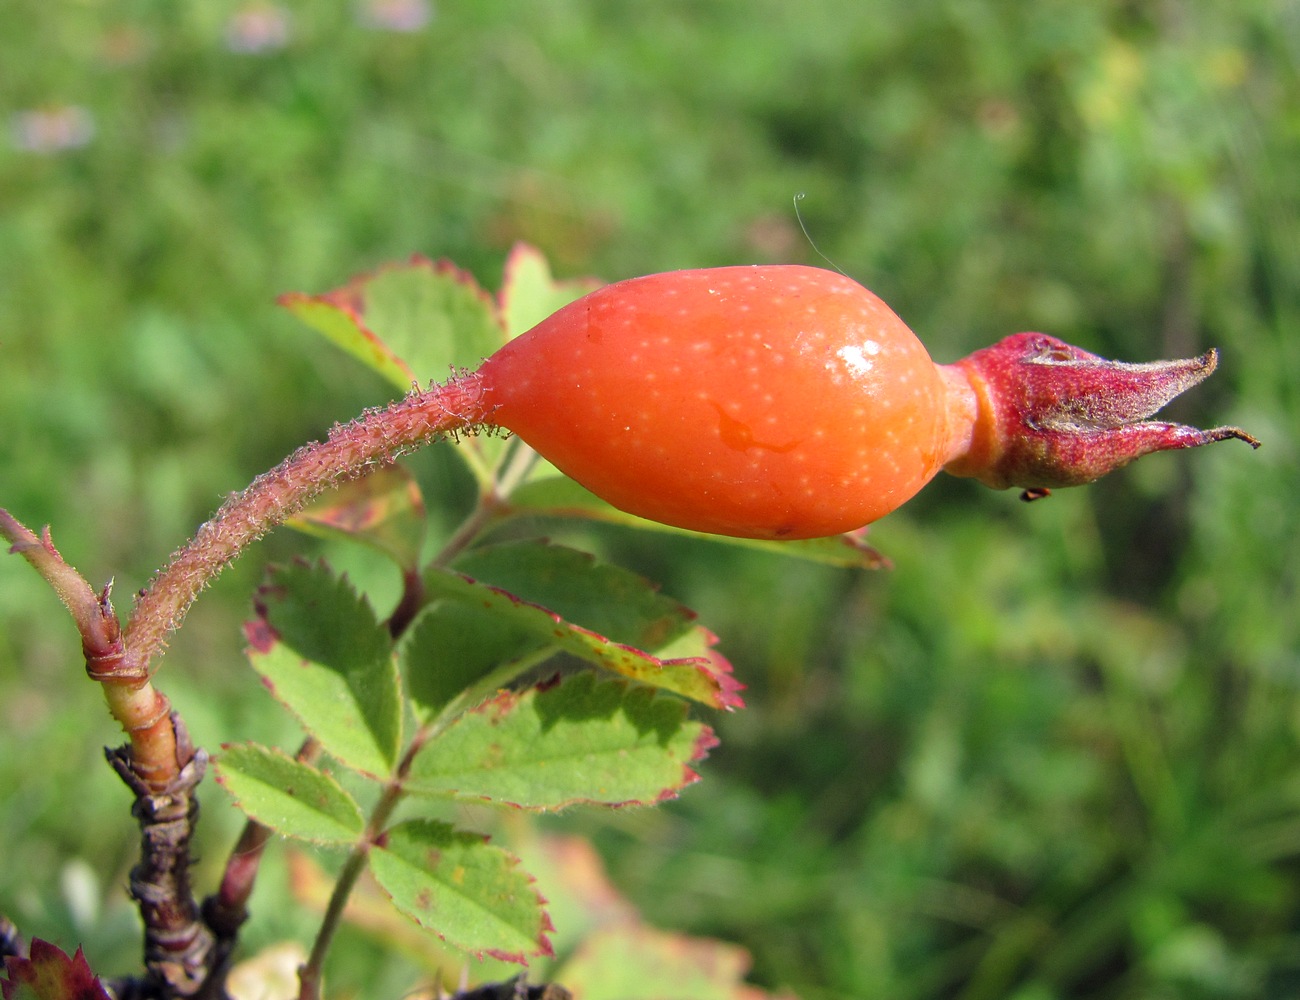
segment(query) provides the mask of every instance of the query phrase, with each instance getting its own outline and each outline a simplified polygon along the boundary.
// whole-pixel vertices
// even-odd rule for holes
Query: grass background
[[[8,1],[0,100],[10,130],[0,148],[0,502],[30,524],[51,523],[63,552],[93,581],[115,577],[120,604],[228,491],[385,393],[273,309],[276,293],[331,288],[356,272],[414,252],[450,257],[495,288],[504,252],[519,238],[541,247],[561,274],[614,278],[679,267],[767,261],[820,262],[795,221],[793,195],[820,250],[891,303],[944,362],[1018,329],[1042,329],[1102,354],[1137,360],[1222,349],[1221,373],[1169,412],[1188,423],[1240,423],[1267,443],[1152,458],[1097,485],[1027,507],[963,481],[941,480],[872,534],[897,568],[864,576],[697,543],[601,534],[593,542],[698,610],[750,686],[750,709],[725,719],[703,783],[663,810],[565,820],[595,837],[620,884],[658,924],[744,943],[755,955],[755,981],[815,1000],[849,997],[1271,997],[1300,993],[1300,686],[1296,440],[1300,412],[1300,13],[1284,0],[1199,4],[1003,0],[601,3],[439,3],[415,32],[374,28],[361,4],[289,10],[284,43],[250,54],[231,41],[257,10],[218,0],[203,4]],[[44,586],[16,560],[0,566],[0,906],[28,931],[86,947],[107,973],[132,967],[134,917],[120,900],[135,836],[99,748],[118,739],[81,672],[74,637]],[[237,625],[264,561],[307,549],[305,540],[276,534],[217,584],[177,639],[161,679],[203,744],[248,737],[294,742],[240,658]],[[451,524],[467,489],[436,450],[416,462],[442,517]],[[94,129],[77,148],[33,150],[32,111],[66,121],[71,107]],[[200,879],[211,876],[236,822],[218,792],[209,788]],[[398,996],[402,977],[371,956],[338,973],[338,988]],[[250,936],[255,943],[304,930],[269,887]]]

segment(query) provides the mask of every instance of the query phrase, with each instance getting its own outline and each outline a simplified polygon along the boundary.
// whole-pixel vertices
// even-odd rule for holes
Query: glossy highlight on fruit
[[[756,266],[673,272],[612,283],[563,308],[490,358],[479,371],[495,424],[511,429],[564,472],[620,509],[665,523],[712,533],[778,539],[824,536],[857,528],[890,512],[919,490],[965,444],[974,400],[964,379],[941,372],[906,325],[875,295],[845,276],[809,266]],[[955,431],[949,410],[955,394],[959,419]]]

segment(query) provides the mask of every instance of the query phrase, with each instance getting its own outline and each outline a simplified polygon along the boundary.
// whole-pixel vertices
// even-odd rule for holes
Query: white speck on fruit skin
[[[847,345],[836,351],[836,355],[849,369],[852,374],[860,376],[865,375],[873,369],[874,363],[870,356],[878,353],[880,348],[878,342],[868,341],[862,345]]]

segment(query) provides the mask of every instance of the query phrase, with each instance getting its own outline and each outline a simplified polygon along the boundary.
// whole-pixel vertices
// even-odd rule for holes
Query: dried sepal
[[[1009,337],[956,363],[968,378],[978,400],[979,410],[970,451],[946,467],[953,475],[972,476],[995,488],[1022,487],[1028,500],[1043,497],[1051,488],[1084,485],[1142,456],[1159,451],[1196,447],[1222,440],[1240,439],[1257,448],[1261,442],[1236,426],[1203,430],[1180,424],[1147,419],[1180,394],[1207,378],[1217,367],[1217,351],[1211,350],[1195,358],[1134,364],[1108,360],[1041,333],[1020,333]]]

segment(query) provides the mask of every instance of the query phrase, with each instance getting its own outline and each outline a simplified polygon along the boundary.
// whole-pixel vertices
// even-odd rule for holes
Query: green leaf
[[[380,778],[391,773],[401,741],[401,689],[388,631],[378,623],[367,601],[358,596],[346,579],[334,575],[322,562],[314,566],[298,563],[272,570],[256,601],[257,618],[245,625],[249,660],[278,700],[291,710],[327,752],[351,768]]]
[[[414,478],[404,466],[393,465],[379,468],[365,476],[342,485],[285,522],[304,533],[327,537],[343,536],[370,546],[391,557],[404,572],[415,572],[426,535],[427,517],[423,496]]]
[[[295,315],[405,391],[415,383],[446,377],[449,368],[475,368],[505,340],[492,300],[468,274],[448,262],[413,256],[408,263],[387,266],[353,280],[343,287],[317,296],[291,292],[278,300]]]
[[[526,964],[529,957],[552,954],[548,934],[552,928],[530,875],[518,869],[517,857],[490,844],[482,836],[459,831],[444,823],[416,820],[397,825],[386,832],[382,844],[369,853],[369,863],[376,880],[403,913],[450,944],[475,955]]]
[[[493,585],[525,599],[540,604],[564,618],[598,632],[612,640],[655,651],[690,629],[696,617],[688,608],[661,593],[655,585],[643,577],[621,567],[597,561],[590,553],[538,539],[475,547],[454,561],[453,568],[458,572]]]
[[[735,708],[743,705],[729,663],[712,649],[705,655],[663,658],[651,651],[667,645],[692,628],[693,614],[674,602],[657,594],[649,583],[623,570],[596,564],[588,555],[561,547],[528,541],[473,550],[455,565],[466,572],[431,571],[426,577],[427,592],[491,612],[502,628],[531,633],[552,645],[636,681],[669,690],[716,708]]]
[[[364,819],[360,808],[332,777],[279,751],[253,744],[225,745],[215,761],[217,780],[234,797],[239,808],[252,818],[282,834],[317,843],[353,843],[364,830]]]
[[[416,380],[413,370],[377,335],[367,328],[363,320],[349,299],[346,288],[321,295],[294,292],[281,295],[277,301],[299,319],[405,392]]]
[[[392,897],[371,877],[357,881],[348,897],[345,918],[350,927],[364,934],[389,953],[399,953],[436,981],[449,970],[462,968],[465,964],[464,952],[437,938],[393,905]],[[294,903],[318,915],[323,915],[330,905],[337,876],[318,861],[322,852],[309,848],[286,851],[289,868],[289,888]],[[476,960],[470,974],[471,982],[504,981],[519,971],[515,964],[484,957]],[[542,958],[529,959],[530,972],[540,975],[552,962]],[[547,915],[553,912],[549,897],[545,895]],[[298,996],[295,991],[276,996]]]
[[[586,671],[554,684],[519,693],[506,691],[459,718],[414,761],[407,789],[413,793],[451,796],[461,800],[480,799],[529,809],[550,810],[585,802],[609,805],[648,805],[670,798],[699,778],[692,766],[717,743],[709,727],[686,718],[686,704],[677,699],[656,696],[654,690],[617,681],[598,682]]]
[[[758,550],[778,555],[846,568],[865,569],[888,568],[889,560],[866,542],[867,527],[832,537],[787,541],[773,541],[704,534],[644,519],[617,509],[565,476],[558,475],[532,480],[515,489],[509,497],[510,513],[520,516],[543,516],[585,519],[670,534],[689,536],[731,546]]]
[[[516,243],[506,259],[503,284],[498,297],[500,311],[507,335],[512,340],[570,302],[600,287],[603,283],[596,279],[581,279],[558,282],[553,279],[547,260],[539,250],[525,243]]]
[[[381,269],[351,288],[361,294],[361,315],[366,325],[401,357],[419,381],[445,378],[450,368],[475,369],[506,340],[492,300],[469,273],[442,259],[436,262],[415,255],[408,264]]]
[[[500,615],[489,609],[454,601],[441,601],[421,615],[401,645],[399,655],[413,709],[421,722],[431,718],[468,687],[499,666],[525,658],[550,644],[550,639],[532,630],[503,623]]]

